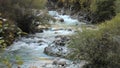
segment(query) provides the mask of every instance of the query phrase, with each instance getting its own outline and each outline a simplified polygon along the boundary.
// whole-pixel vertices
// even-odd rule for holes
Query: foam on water
[[[59,15],[59,13],[55,11],[49,11],[49,14],[55,18],[56,19],[61,19],[59,18],[64,19],[64,24],[69,25],[77,25],[81,23],[76,19],[72,19],[69,15]]]
[[[52,59],[56,57],[47,56],[49,55],[44,54],[44,48],[48,46],[50,44],[55,40],[55,36],[60,35],[69,35],[74,33],[74,32],[66,30],[56,30],[55,32],[54,27],[53,29],[46,31],[45,31],[42,33],[37,33],[33,35],[31,35],[27,37],[23,37],[13,43],[6,51],[10,53],[8,54],[12,54],[12,56],[15,56],[16,55],[21,57],[24,62],[24,64],[20,66],[23,68],[29,68],[32,63],[34,62],[36,66],[41,66],[38,64],[43,64],[43,65],[45,64],[53,61]],[[12,68],[16,68],[16,67],[14,64]],[[45,59],[46,60],[41,60],[41,59]],[[25,66],[28,65],[27,67]],[[57,31],[57,35],[56,33]]]

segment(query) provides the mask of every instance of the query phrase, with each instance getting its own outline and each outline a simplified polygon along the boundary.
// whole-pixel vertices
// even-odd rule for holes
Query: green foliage
[[[54,3],[58,5],[56,6],[59,7],[59,5],[65,8],[66,10],[66,8],[71,9],[71,11],[74,13],[72,14],[77,13],[78,13],[82,11],[83,12],[79,14],[82,15],[84,12],[86,14],[85,19],[86,20],[90,22],[95,24],[98,23],[103,22],[103,21],[111,19],[114,15],[115,17],[116,12],[115,14],[115,10],[118,12],[119,10],[119,0],[55,0],[58,1]],[[117,9],[115,9],[115,7],[116,5]]]
[[[57,1],[51,0],[51,2],[56,3],[57,7],[63,7],[67,8],[65,7],[70,8],[72,7],[73,9],[77,9],[78,12],[81,8],[85,8],[89,7],[91,0],[55,0]]]
[[[84,29],[83,32],[79,33],[73,37],[71,43],[71,47],[75,49],[75,53],[71,55],[73,59],[74,56],[74,59],[82,59],[88,61],[92,66],[92,68],[118,68],[120,68],[116,66],[119,66],[120,65],[119,60],[120,62],[120,52],[119,54],[120,48],[120,42],[119,44],[120,38],[120,30],[119,32],[120,26],[120,14],[117,15],[117,16],[110,21],[107,21],[98,26],[100,28],[97,30],[90,30]],[[90,68],[90,66],[86,67],[89,68]],[[115,65],[116,67],[114,67]],[[95,67],[96,66],[98,67]]]
[[[91,9],[90,7],[91,13],[91,18],[93,21],[91,22],[95,23],[99,22],[97,23],[102,22],[103,22],[103,21],[111,19],[115,14],[115,7],[114,9],[115,5],[114,2],[116,1],[114,0],[94,0],[91,4]]]
[[[24,8],[30,8],[39,9],[44,8],[45,3],[46,5],[47,0],[14,0],[12,1],[14,4]],[[17,4],[15,4],[15,3],[16,3]]]
[[[115,5],[116,13],[120,13],[120,0],[116,0],[115,3]]]
[[[29,27],[31,27],[32,24],[33,26],[32,22],[34,21],[35,17],[34,12],[33,14],[33,10],[39,9],[43,9],[47,1],[48,0],[0,0],[0,13],[2,13],[2,16],[6,18],[8,18],[14,21],[17,26],[21,28],[24,32],[28,32],[26,33],[33,32],[30,30],[33,30]]]

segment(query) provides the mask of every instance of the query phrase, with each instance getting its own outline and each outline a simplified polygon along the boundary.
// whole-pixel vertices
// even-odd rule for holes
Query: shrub
[[[117,15],[117,16],[110,21],[107,21],[97,27],[99,27],[99,30],[88,30],[84,29],[82,33],[78,33],[73,39],[72,37],[71,46],[72,47],[75,49],[75,53],[73,54],[71,58],[78,59],[83,59],[89,62],[89,64],[93,65],[92,68],[118,68],[120,68],[116,66],[118,65],[118,66],[120,65],[119,60],[120,62],[120,52],[119,54],[120,48],[120,42],[119,44],[120,38],[120,31],[119,33],[120,25],[120,14]],[[89,68],[90,68],[90,66],[86,67]],[[95,67],[96,66],[98,67]],[[115,66],[117,67],[114,67]]]
[[[91,8],[88,8],[89,11],[87,12],[89,12],[87,16],[88,20],[92,22],[91,23],[95,24],[98,23],[105,22],[103,21],[112,19],[113,16],[115,16],[115,4],[116,0],[90,0],[92,1],[89,6]]]
[[[31,32],[32,29],[30,27],[32,26],[30,25],[34,25],[32,23],[35,18],[35,16],[33,14],[33,9],[43,9],[47,1],[48,0],[0,0],[0,13],[2,13],[2,15],[6,18],[8,18],[16,22],[15,24],[16,24],[25,32],[29,32],[27,33]]]

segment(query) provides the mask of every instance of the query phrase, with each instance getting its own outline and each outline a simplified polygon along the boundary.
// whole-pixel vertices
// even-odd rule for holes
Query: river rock
[[[66,45],[69,40],[69,38],[65,36],[57,36],[55,37],[55,41],[53,41],[53,43],[44,49],[44,53],[45,53],[49,55],[60,56],[58,57],[62,56],[60,57],[65,57],[69,54],[70,54],[71,51]]]
[[[44,53],[46,53],[46,54],[60,57],[66,57],[69,53],[70,55],[70,49],[68,49],[68,48],[64,46],[60,46],[52,45],[53,46],[49,46],[44,49]]]
[[[64,30],[63,28],[50,28],[51,32],[52,31]]]
[[[35,27],[35,32],[40,32],[41,33],[45,31],[43,30],[48,30],[49,29],[48,26],[38,25],[39,26]]]
[[[44,40],[39,40],[38,43],[46,42]]]
[[[56,40],[54,41],[55,45],[65,46],[65,42],[62,40]]]
[[[72,31],[72,29],[68,29],[68,31]]]
[[[56,38],[54,42],[52,42],[56,44],[55,45],[65,46],[64,45],[71,39],[69,37],[63,36],[57,36],[54,38]]]
[[[50,49],[51,48],[47,47],[44,49],[44,53],[49,54]]]
[[[62,18],[58,21],[63,22],[64,22],[64,18],[63,20]]]
[[[53,60],[53,65],[58,65],[65,66],[66,65],[66,61],[63,59],[57,58]]]
[[[63,18],[55,17],[56,21],[64,22],[64,19]]]

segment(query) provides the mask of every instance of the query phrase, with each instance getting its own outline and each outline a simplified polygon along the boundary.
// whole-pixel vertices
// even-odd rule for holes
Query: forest
[[[0,0],[0,68],[120,68],[120,52],[119,54],[120,48],[120,0]]]

